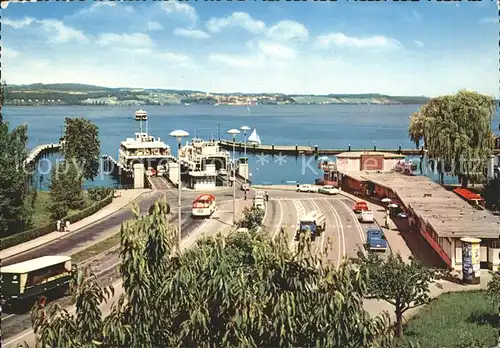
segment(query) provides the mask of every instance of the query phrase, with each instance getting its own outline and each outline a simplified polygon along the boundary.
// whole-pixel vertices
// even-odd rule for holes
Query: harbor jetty
[[[50,153],[52,153],[59,152],[61,148],[62,144],[60,143],[53,143],[49,144],[42,144],[37,146],[31,150],[28,156],[24,162],[24,165],[27,166],[31,164],[33,164],[37,162],[39,158]]]
[[[247,143],[246,146],[247,152],[254,154],[268,154],[297,155],[315,156],[326,155],[335,155],[346,152],[371,152],[373,151],[399,154],[407,156],[418,155],[423,155],[423,148],[403,149],[400,145],[396,148],[389,149],[376,147],[375,144],[373,148],[365,149],[359,149],[351,148],[351,144],[347,148],[339,149],[341,148],[333,149],[321,148],[317,145],[313,146],[293,145],[284,145]],[[219,146],[227,150],[233,150],[233,142],[226,140],[219,140]],[[235,150],[239,152],[243,152],[245,148],[245,142],[234,142]],[[500,149],[492,149],[492,155],[500,155]]]

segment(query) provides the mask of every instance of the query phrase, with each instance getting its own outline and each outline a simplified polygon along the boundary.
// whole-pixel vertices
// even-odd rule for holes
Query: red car
[[[357,213],[362,212],[360,211],[365,211],[369,210],[367,203],[368,202],[362,201],[358,201],[360,202],[356,202],[353,207],[353,211]]]

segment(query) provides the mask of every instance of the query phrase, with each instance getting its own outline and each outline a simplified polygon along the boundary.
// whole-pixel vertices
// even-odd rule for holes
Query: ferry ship
[[[194,138],[192,141],[180,149],[180,157],[181,165],[185,168],[188,173],[187,177],[188,186],[193,189],[212,189],[218,186],[229,186],[228,169],[231,160],[229,151],[222,150],[215,140],[205,141],[199,138]]]
[[[141,109],[135,112],[135,119],[140,121],[140,132],[136,133],[134,138],[128,138],[120,144],[118,160],[119,165],[128,170],[132,170],[135,163],[143,163],[146,170],[151,171],[151,169],[157,170],[159,166],[164,168],[169,166],[167,164],[175,160],[171,153],[170,147],[162,141],[159,137],[156,139],[147,133],[147,113]],[[146,131],[143,133],[142,125],[142,121],[146,121]]]

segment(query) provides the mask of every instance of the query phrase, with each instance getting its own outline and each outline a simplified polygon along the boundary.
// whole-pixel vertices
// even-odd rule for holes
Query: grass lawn
[[[47,206],[50,200],[50,193],[46,191],[38,191],[34,208],[33,219],[33,226],[37,227],[50,222],[51,221],[50,217],[50,213],[48,210]],[[70,210],[69,213],[70,214],[77,212],[77,210]],[[86,192],[84,192],[85,196],[86,198]]]
[[[444,294],[434,300],[427,306],[421,309],[407,324],[404,331],[404,342],[418,342],[420,348],[442,348],[491,347],[495,346],[498,335],[498,317],[492,303],[485,298],[484,291],[469,291]],[[410,345],[401,345],[407,347]]]

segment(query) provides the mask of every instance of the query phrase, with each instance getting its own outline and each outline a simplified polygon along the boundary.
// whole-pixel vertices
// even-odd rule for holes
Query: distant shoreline
[[[382,104],[378,103],[327,103],[323,104],[319,103],[318,104],[308,103],[268,104],[246,105],[220,104],[216,105],[212,104],[194,104],[189,105],[177,104],[148,105],[144,104],[116,105],[93,105],[71,104],[52,104],[54,105],[46,104],[35,105],[29,104],[25,105],[4,103],[4,107],[72,107],[93,108],[97,107],[102,108],[116,108],[139,107],[166,107],[181,106],[185,107],[196,106],[229,107],[245,107],[253,108],[251,107],[270,106],[339,106],[346,105],[369,106],[391,106],[414,105],[425,105],[425,103],[386,103]]]

